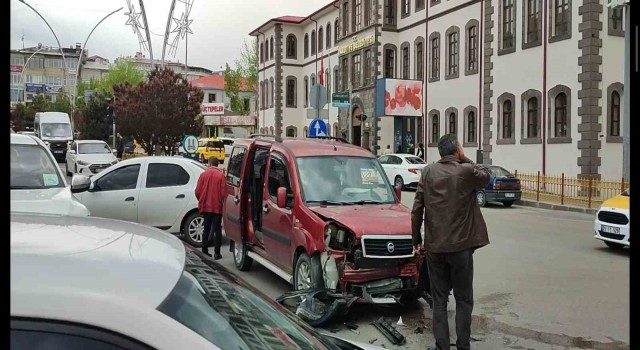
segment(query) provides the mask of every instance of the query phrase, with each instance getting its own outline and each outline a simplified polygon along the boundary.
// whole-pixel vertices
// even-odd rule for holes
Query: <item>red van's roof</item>
[[[354,156],[361,157],[376,158],[371,152],[358,146],[342,142],[338,140],[305,138],[291,138],[283,137],[281,143],[279,142],[274,143],[274,145],[281,145],[289,150],[294,157],[323,156],[331,155],[340,156]],[[262,138],[258,137],[254,140],[272,140],[268,137]]]

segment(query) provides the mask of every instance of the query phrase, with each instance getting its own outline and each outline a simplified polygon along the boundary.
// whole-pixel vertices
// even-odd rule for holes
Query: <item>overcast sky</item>
[[[190,17],[193,21],[190,27],[193,32],[188,38],[188,64],[218,70],[228,61],[233,67],[233,61],[239,56],[243,41],[252,38],[247,34],[269,19],[285,15],[307,16],[330,2],[330,0],[195,0]],[[123,7],[121,11],[109,17],[95,30],[86,46],[90,55],[98,55],[106,58],[113,62],[118,56],[132,56],[140,49],[137,37],[130,26],[124,25],[128,18],[123,14],[128,12],[127,0],[26,0],[50,23],[64,48],[79,43],[83,43],[91,30],[100,19],[118,8]],[[43,21],[28,7],[17,0],[11,0],[11,48],[16,49],[23,47],[22,39],[24,34],[24,47],[31,47],[41,43],[48,46],[57,46],[55,39]],[[161,58],[163,39],[171,0],[148,0],[144,3],[150,29],[154,58]],[[174,57],[167,53],[166,60],[185,62],[185,43],[183,39]],[[186,6],[177,0],[174,16],[179,18]],[[132,3],[139,13],[139,0],[132,0]]]

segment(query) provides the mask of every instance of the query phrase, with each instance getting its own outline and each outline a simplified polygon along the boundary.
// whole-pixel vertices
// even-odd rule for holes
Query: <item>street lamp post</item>
[[[93,28],[88,35],[81,49],[76,70],[76,82],[74,90],[74,94],[77,98],[78,92],[78,81],[80,78],[80,67],[84,51],[87,43],[92,34],[99,25],[105,20],[112,15],[122,10],[124,8],[122,7],[110,13],[101,19]],[[75,98],[70,98],[71,101],[75,101]]]
[[[68,78],[67,71],[68,67],[66,64],[66,60],[63,48],[55,32],[50,25],[42,15],[34,8],[29,4],[24,1],[26,0],[18,0],[22,3],[27,6],[32,10],[43,20],[50,30],[55,38],[61,53],[64,67],[63,69],[65,86],[66,86],[69,93],[71,92],[68,82]],[[71,118],[72,127],[73,129],[73,118]],[[71,98],[70,101],[71,104]]]

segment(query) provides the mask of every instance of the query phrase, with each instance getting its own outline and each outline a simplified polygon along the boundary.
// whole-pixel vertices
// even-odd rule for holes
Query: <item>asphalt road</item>
[[[490,234],[491,244],[474,253],[474,292],[475,300],[473,325],[474,349],[629,349],[629,250],[613,251],[593,237],[593,217],[589,215],[515,206],[509,209],[497,204],[482,209]],[[340,335],[364,342],[376,339],[375,344],[397,349],[368,323],[383,315],[396,323],[401,315],[405,326],[397,327],[407,338],[407,349],[423,349],[434,341],[431,335],[431,310],[425,302],[421,301],[420,307],[409,309],[396,307],[390,308],[363,306],[356,309],[347,319],[359,324],[359,334],[355,334],[339,323],[327,328],[338,327]],[[273,298],[292,288],[286,282],[255,262],[250,272],[237,272],[239,276]],[[449,307],[452,342],[455,342],[454,300],[451,296]],[[229,249],[223,246],[223,265],[236,271]],[[413,200],[413,193],[404,191],[402,203],[410,207]]]
[[[604,243],[593,238],[593,215],[515,206],[509,209],[496,204],[482,209],[488,226],[491,244],[474,253],[474,305],[472,332],[473,349],[629,349],[630,320],[629,293],[629,250],[616,251],[606,247]],[[345,318],[359,325],[358,334],[349,330],[340,322],[326,328],[336,330],[339,336],[384,346],[390,349],[401,348],[393,345],[369,323],[382,315],[395,323],[401,317],[405,326],[398,326],[398,330],[407,338],[406,349],[423,349],[434,342],[431,333],[431,309],[422,300],[417,308],[358,306]],[[241,272],[236,270],[225,238],[221,263],[273,299],[292,288],[289,284],[255,262],[250,272]],[[451,296],[449,306],[451,337],[455,343],[455,301]],[[413,200],[413,192],[403,192],[402,202],[410,208]]]

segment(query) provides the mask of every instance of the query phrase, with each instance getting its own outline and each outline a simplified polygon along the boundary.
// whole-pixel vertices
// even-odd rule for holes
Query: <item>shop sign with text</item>
[[[345,46],[339,48],[338,53],[340,55],[347,54],[351,52],[356,51],[370,45],[374,44],[375,40],[375,35],[371,35],[364,38],[358,39],[355,35],[352,39],[352,43]]]
[[[222,103],[205,103],[201,104],[201,114],[204,115],[223,115],[224,113],[224,104]]]

